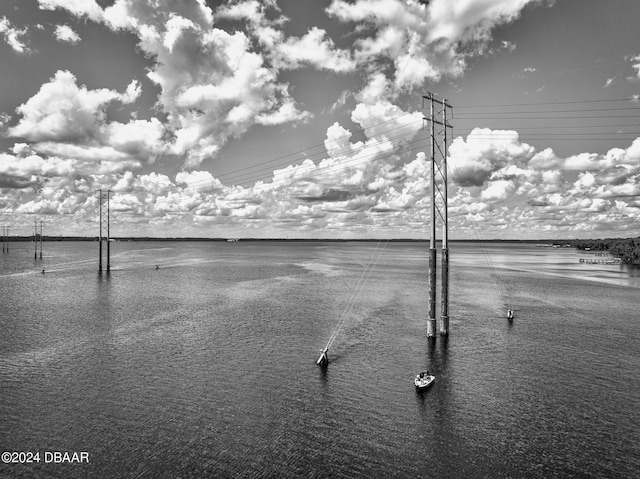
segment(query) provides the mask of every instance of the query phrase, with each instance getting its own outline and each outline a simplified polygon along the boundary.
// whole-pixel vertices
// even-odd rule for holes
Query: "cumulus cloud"
[[[352,51],[338,49],[325,30],[314,26],[301,37],[287,37],[281,27],[287,22],[276,2],[243,1],[222,5],[213,11],[203,1],[171,4],[170,8],[158,8],[153,2],[118,0],[103,10],[94,0],[65,2],[58,0],[39,0],[40,7],[46,9],[65,9],[74,15],[102,23],[115,30],[127,29],[138,36],[140,50],[154,61],[147,76],[160,87],[159,105],[167,116],[165,128],[172,140],[171,153],[185,158],[185,167],[195,168],[206,159],[216,156],[229,139],[239,137],[255,124],[270,125],[307,121],[312,115],[300,109],[287,84],[279,81],[279,71],[309,66],[338,73],[349,73],[360,67],[373,72],[354,112],[355,121],[364,121],[364,116],[377,117],[382,110],[393,111],[393,97],[400,91],[414,89],[428,79],[437,80],[443,75],[457,76],[462,73],[469,55],[480,53],[490,40],[493,27],[515,20],[524,6],[534,0],[471,1],[461,5],[439,0],[427,3],[411,0],[358,0],[352,3],[335,0],[326,9],[327,14],[343,22],[353,22],[371,33],[357,40]],[[242,21],[247,25],[246,31],[227,32],[215,26],[214,18]],[[366,99],[381,81],[388,93],[376,104]],[[392,64],[394,73],[387,81],[384,65]]]
[[[636,78],[640,78],[640,54],[636,55],[634,55],[629,57],[630,61],[633,62],[632,67],[636,72]]]
[[[22,38],[26,35],[27,29],[25,28],[21,30],[13,26],[6,16],[0,17],[0,34],[8,45],[17,53],[28,53],[29,50]]]
[[[482,186],[496,173],[510,164],[521,165],[527,162],[532,158],[535,151],[533,147],[525,143],[520,142],[517,131],[475,128],[467,137],[466,141],[460,137],[454,139],[450,147],[450,163],[454,181],[462,186]]]
[[[272,51],[272,63],[276,68],[295,69],[307,65],[311,65],[319,69],[343,73],[353,71],[356,66],[348,51],[336,49],[332,40],[326,37],[326,30],[314,27],[301,38],[291,37],[283,42],[277,44],[275,51]]]
[[[54,31],[54,36],[57,41],[64,43],[76,44],[80,42],[80,37],[72,28],[67,25],[57,25]]]
[[[104,116],[103,108],[109,103],[115,100],[119,100],[124,97],[116,91],[107,89],[90,90],[83,86],[78,86],[74,75],[68,71],[58,71],[50,81],[42,86],[39,91],[25,103],[18,107],[17,112],[23,116],[15,127],[10,128],[8,132],[10,136],[22,138],[32,141],[74,141],[93,138],[96,133],[98,123]]]
[[[208,171],[182,171],[173,178],[159,173],[140,173],[119,170],[82,173],[82,161],[46,158],[24,143],[15,144],[13,154],[0,156],[0,183],[13,186],[16,191],[32,188],[49,189],[46,198],[22,196],[21,212],[78,212],[87,207],[92,185],[114,184],[113,211],[117,213],[119,224],[162,226],[176,221],[196,225],[214,224],[236,229],[241,224],[268,225],[272,228],[301,233],[321,228],[327,235],[339,232],[364,233],[364,228],[374,228],[378,231],[408,231],[427,222],[429,177],[427,160],[422,152],[413,158],[406,156],[394,163],[388,161],[389,151],[373,137],[351,143],[349,131],[335,122],[328,130],[326,140],[328,156],[316,163],[309,159],[275,170],[271,179],[248,186],[226,185]],[[624,224],[638,220],[640,213],[636,207],[640,172],[640,140],[623,149],[613,149],[599,159],[608,163],[603,168],[579,171],[576,178],[575,159],[554,157],[555,169],[531,168],[530,163],[539,155],[519,139],[515,132],[476,131],[464,141],[467,149],[459,149],[457,159],[465,161],[460,155],[468,155],[472,165],[478,161],[478,150],[489,159],[487,170],[491,172],[482,184],[461,188],[457,182],[450,186],[450,221],[457,234],[470,234],[479,221],[487,231],[524,230],[542,233],[549,227],[565,232],[590,231],[612,224],[613,219]],[[598,159],[586,154],[587,166]]]
[[[577,231],[590,231],[609,228],[623,229],[639,219],[634,204],[640,192],[638,187],[640,176],[640,139],[636,140],[626,149],[614,148],[604,154],[584,153],[561,158],[550,149],[537,152],[530,146],[520,141],[518,133],[476,129],[466,139],[456,138],[451,146],[450,173],[454,181],[465,188],[454,193],[450,202],[456,218],[458,214],[458,225],[464,228],[466,216],[497,231],[509,224],[512,229],[522,226],[523,230],[536,231],[553,228],[556,233],[563,231],[573,234]],[[469,207],[477,204],[483,205],[480,210]]]
[[[494,27],[514,21],[528,3],[538,3],[539,0],[500,0],[496,1],[478,0],[463,2],[451,2],[447,0],[434,0],[428,3],[415,0],[358,0],[352,3],[344,0],[333,0],[326,10],[327,14],[343,22],[353,22],[360,25],[366,25],[372,32],[371,36],[356,40],[355,58],[362,63],[377,61],[391,62],[394,66],[394,86],[402,90],[416,87],[428,80],[437,81],[444,75],[455,77],[463,74],[468,57],[486,52]],[[506,50],[513,50],[513,44],[504,45]]]
[[[162,123],[156,117],[149,120],[132,120],[127,123],[112,122],[104,126],[101,132],[101,143],[105,145],[110,145],[117,151],[125,154],[130,157],[134,157],[145,161],[149,163],[153,163],[158,155],[162,153],[167,149],[163,138],[165,134],[165,129]]]
[[[94,188],[114,184],[113,210],[121,223],[137,228],[170,224],[257,228],[266,224],[294,232],[361,233],[372,227],[377,232],[415,231],[427,222],[429,177],[427,160],[414,144],[422,123],[422,114],[397,105],[402,95],[423,86],[425,82],[462,75],[471,56],[512,51],[513,43],[492,44],[492,29],[515,20],[525,6],[538,0],[470,0],[465,2],[401,0],[333,0],[325,11],[335,20],[353,24],[357,38],[349,48],[339,48],[326,30],[316,27],[292,37],[284,33],[287,20],[275,1],[230,1],[212,10],[205,1],[156,3],[149,0],[116,0],[103,9],[95,0],[38,0],[42,9],[63,9],[76,16],[136,35],[139,51],[149,59],[148,77],[158,88],[159,118],[115,122],[106,115],[113,104],[135,106],[142,93],[142,84],[135,80],[119,90],[81,86],[70,72],[60,71],[16,110],[20,117],[7,131],[17,141],[11,153],[0,155],[0,183],[11,190],[9,202],[22,213],[73,213],[82,219],[83,212],[95,210]],[[603,227],[615,219],[618,223],[638,221],[640,142],[599,155],[587,152],[562,158],[551,149],[536,150],[512,130],[475,129],[465,138],[455,138],[450,147],[450,224],[464,235],[476,220],[497,232],[520,226],[535,232],[554,227],[566,231]],[[283,79],[301,67],[356,77],[361,90],[343,93],[334,106],[342,109],[347,99],[356,102],[349,119],[361,130],[355,140],[349,129],[336,121],[326,129],[324,158],[312,161],[309,157],[276,169],[270,178],[248,186],[228,185],[200,167],[203,161],[216,155],[229,140],[239,138],[256,125],[272,126],[309,120],[311,116],[294,98],[295,90]],[[180,158],[184,169],[174,176],[141,170],[161,157]],[[224,31],[219,21],[242,22],[246,28]]]
[[[75,166],[73,161],[60,159],[55,157],[46,159],[36,154],[20,155],[0,154],[0,175],[6,178],[10,177],[26,179],[39,176],[44,177],[60,177],[75,174]]]
[[[75,15],[103,23],[113,30],[128,30],[138,36],[140,50],[154,62],[147,76],[160,87],[159,105],[167,116],[165,127],[172,138],[171,153],[185,158],[185,167],[194,168],[207,158],[214,157],[229,139],[239,137],[255,124],[274,125],[310,119],[310,113],[300,110],[290,93],[288,84],[279,82],[276,69],[261,52],[254,50],[251,39],[241,30],[229,33],[214,26],[214,14],[204,1],[176,3],[160,8],[152,1],[130,2],[126,0],[117,0],[110,6],[102,9],[94,0],[65,2],[58,0],[38,0],[42,9],[64,9]],[[288,56],[288,69],[308,64],[323,68],[337,70],[347,68],[348,58],[332,56],[332,41],[326,37],[324,31],[315,28],[302,38],[285,40],[280,33],[272,35]],[[280,24],[282,19],[268,21],[263,13],[266,9],[279,10],[275,2],[242,2],[234,5],[221,6],[217,14],[221,17],[253,19],[254,12],[259,19],[254,30],[266,39],[264,28]]]
[[[141,91],[138,81],[132,81],[123,93],[109,89],[89,89],[83,85],[78,86],[74,75],[67,71],[58,71],[36,94],[17,108],[20,118],[16,125],[6,129],[9,136],[29,141],[29,149],[41,155],[77,160],[92,164],[94,171],[111,172],[140,167],[142,163],[153,163],[157,156],[169,150],[165,139],[166,131],[164,126],[156,117],[149,120],[130,120],[127,124],[108,120],[104,109],[113,102],[128,104],[135,102]]]
[[[130,171],[110,175],[117,180],[114,199],[118,212],[127,217],[123,221],[135,222],[137,218],[146,218],[153,222],[176,221],[187,221],[193,224],[218,224],[230,227],[241,224],[268,224],[273,228],[285,228],[302,232],[322,228],[328,231],[351,231],[355,220],[361,225],[378,223],[381,228],[409,222],[412,207],[425,200],[427,171],[424,155],[389,161],[395,140],[385,139],[380,135],[352,143],[347,129],[336,123],[327,130],[326,147],[329,155],[316,163],[308,159],[274,171],[271,179],[245,187],[226,185],[207,171],[182,171],[173,179],[157,174],[137,175]],[[398,111],[370,111],[371,118],[362,113],[362,121],[392,117],[393,125],[402,128],[413,116],[405,113],[399,119],[394,117]],[[373,220],[370,214],[389,215],[394,218]]]
[[[94,21],[99,21],[103,15],[102,9],[95,0],[38,0],[39,8],[43,10],[48,10],[65,9],[79,17],[86,17]]]
[[[278,82],[276,72],[267,66],[262,55],[252,50],[250,39],[242,32],[229,33],[213,27],[207,8],[199,4],[190,9],[185,6],[180,12],[162,12],[150,5],[138,3],[128,11],[128,17],[136,19],[135,31],[145,52],[156,59],[155,67],[149,72],[149,78],[162,88],[160,102],[169,119],[169,126],[175,134],[174,154],[186,156],[186,166],[195,167],[205,159],[216,155],[220,148],[231,138],[239,137],[256,123],[272,125],[295,121],[305,121],[309,116],[308,112],[300,111],[290,94],[288,85]]]

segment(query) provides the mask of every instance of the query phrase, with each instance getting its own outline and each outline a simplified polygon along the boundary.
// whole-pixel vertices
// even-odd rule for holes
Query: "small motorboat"
[[[328,348],[325,347],[322,351],[320,356],[316,364],[320,366],[325,367],[327,366],[329,361],[327,351],[328,353]]]
[[[417,391],[425,390],[431,386],[435,380],[435,376],[430,375],[428,371],[423,371],[416,376],[414,380],[414,384]]]
[[[508,309],[507,314],[507,318],[509,322],[513,321],[514,317],[514,315],[513,311],[514,310]]]

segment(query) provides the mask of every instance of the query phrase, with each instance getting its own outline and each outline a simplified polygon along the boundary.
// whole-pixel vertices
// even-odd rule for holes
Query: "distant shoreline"
[[[449,243],[489,243],[498,244],[509,243],[532,244],[543,247],[566,248],[574,248],[585,251],[606,251],[613,256],[619,258],[623,264],[631,264],[640,265],[640,238],[608,238],[606,239],[589,239],[585,240],[571,239],[564,240],[518,239],[450,239]],[[319,238],[231,238],[165,237],[161,238],[149,237],[112,237],[110,242],[223,242],[233,244],[240,242],[307,242],[311,243],[328,242],[338,243],[355,242],[376,242],[387,241],[393,243],[430,243],[429,239],[402,238],[396,239],[363,239]],[[99,237],[61,236],[43,236],[41,241],[49,243],[54,242],[75,241],[98,242]],[[14,236],[6,238],[9,243],[16,242],[33,242],[34,236]],[[436,241],[440,244],[441,240]]]
[[[428,243],[430,239],[400,238],[391,239],[379,238],[370,239],[362,238],[345,239],[341,238],[220,238],[180,237],[111,237],[111,241],[116,242],[211,242],[219,241],[224,242],[273,241],[304,242],[377,242],[381,241],[398,242],[409,242]],[[449,239],[450,243],[470,242],[475,243],[520,243],[565,246],[575,240],[509,239]],[[99,237],[63,236],[48,236],[44,235],[42,238],[43,242],[80,241],[98,242]],[[34,238],[32,234],[31,236],[9,236],[9,242],[33,242]],[[440,238],[436,242],[441,243]]]

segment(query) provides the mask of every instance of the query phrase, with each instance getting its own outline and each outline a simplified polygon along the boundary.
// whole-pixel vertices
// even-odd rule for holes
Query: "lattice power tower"
[[[3,253],[7,252],[8,254],[9,250],[9,226],[4,226],[2,227],[3,247]]]
[[[104,191],[100,189],[97,194],[99,201],[99,221],[100,225],[99,236],[99,273],[102,273],[103,269],[103,241],[106,241],[106,272],[110,273],[110,202],[111,190]]]
[[[38,251],[39,253],[39,258],[42,259],[43,235],[43,222],[35,220],[34,222],[35,224],[34,238],[35,246],[34,259],[38,259]]]
[[[429,105],[430,116],[424,118],[429,124],[431,151],[431,166],[430,170],[431,186],[431,222],[429,260],[429,314],[427,328],[427,337],[435,337],[436,333],[436,226],[438,217],[442,223],[442,259],[441,316],[440,335],[447,336],[449,332],[449,260],[448,237],[447,154],[448,139],[447,132],[453,127],[447,122],[448,112],[452,113],[453,107],[444,99],[438,99],[432,93],[427,93],[423,98],[423,112],[428,101]]]

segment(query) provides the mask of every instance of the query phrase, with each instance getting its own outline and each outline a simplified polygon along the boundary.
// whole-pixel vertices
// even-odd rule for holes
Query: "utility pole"
[[[447,111],[454,108],[444,99],[440,99],[431,93],[427,93],[423,97],[423,112],[425,108],[425,100],[430,103],[430,116],[423,119],[430,123],[430,134],[431,156],[430,164],[431,194],[431,218],[429,260],[429,314],[427,326],[427,337],[435,337],[436,333],[436,231],[437,218],[439,217],[442,223],[442,255],[441,318],[440,335],[447,336],[449,332],[449,313],[448,309],[449,297],[449,260],[448,237],[448,199],[447,190],[448,184],[447,169],[448,141],[447,130],[452,128],[447,119]]]
[[[107,273],[110,272],[110,202],[111,189],[104,192],[101,188],[97,194],[99,201],[99,273],[102,273],[103,269],[103,253],[102,244],[104,240],[106,240],[107,246],[106,255]]]
[[[35,244],[34,259],[38,259],[38,250],[39,252],[39,258],[42,259],[43,237],[43,221],[38,222],[38,220],[35,220],[34,242]]]
[[[7,252],[8,254],[9,250],[9,226],[4,226],[2,227],[3,245],[3,253]]]

